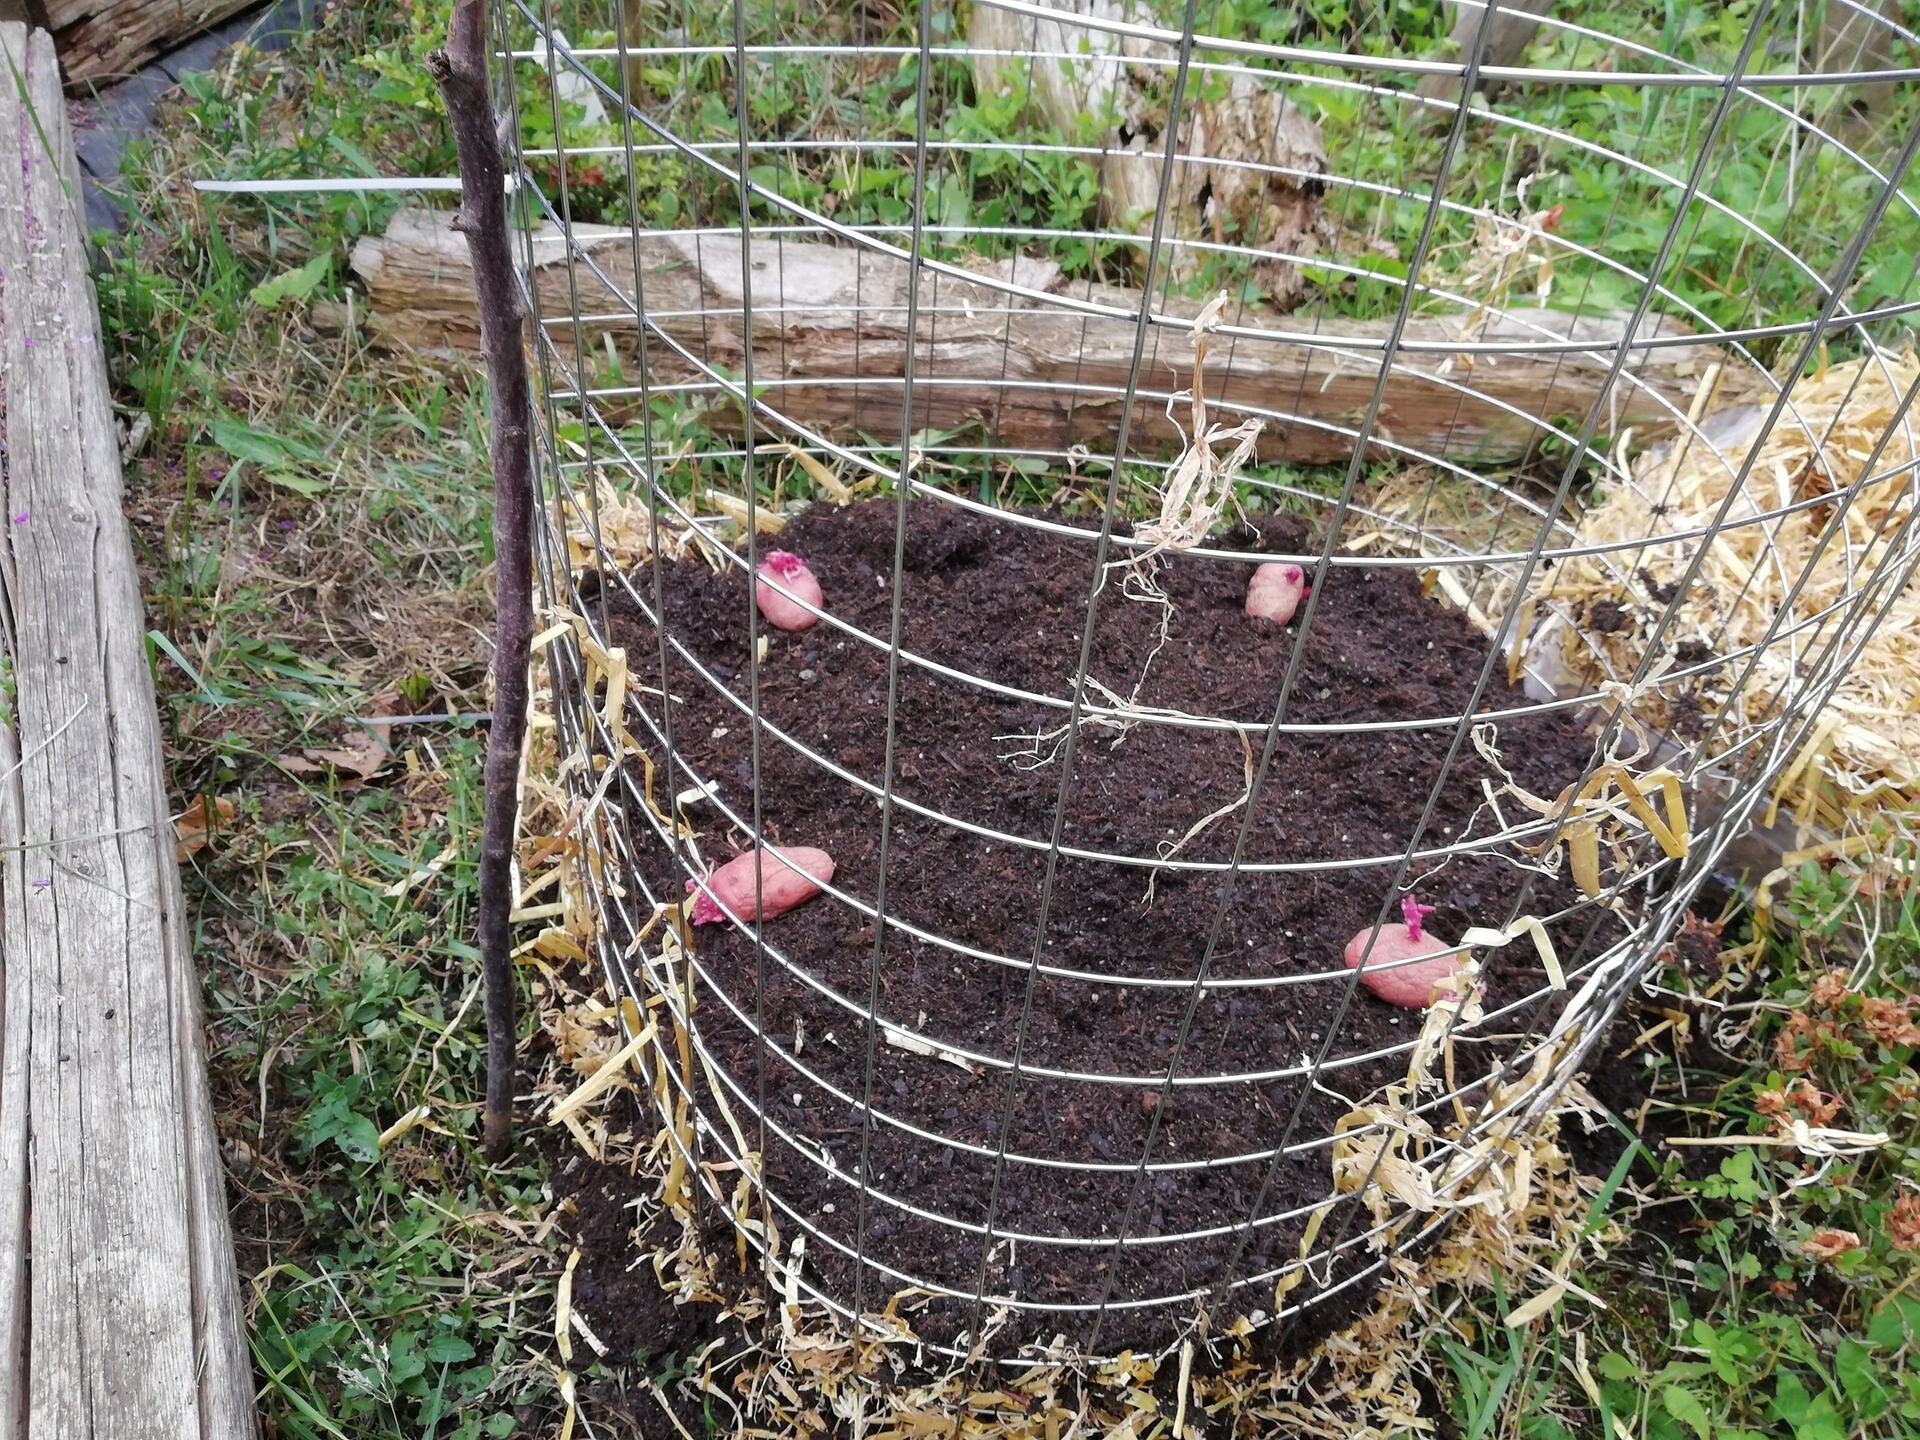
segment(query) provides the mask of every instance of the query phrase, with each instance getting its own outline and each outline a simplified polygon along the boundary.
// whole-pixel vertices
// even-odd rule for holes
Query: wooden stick
[[[427,64],[441,91],[456,144],[463,196],[451,226],[466,239],[491,400],[490,456],[495,492],[493,527],[496,573],[495,696],[484,775],[485,806],[479,879],[478,939],[482,958],[488,1038],[487,1080],[483,1130],[485,1154],[497,1161],[509,1148],[515,1062],[515,989],[511,954],[512,858],[517,823],[519,766],[527,726],[529,650],[533,629],[531,554],[532,499],[530,389],[507,221],[504,167],[488,88],[485,0],[457,0],[447,47],[429,54]]]

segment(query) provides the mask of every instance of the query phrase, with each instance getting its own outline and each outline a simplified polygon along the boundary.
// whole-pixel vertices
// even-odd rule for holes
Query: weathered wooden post
[[[0,24],[0,143],[9,159],[0,169],[0,637],[10,683],[0,730],[0,963],[5,967],[0,1055],[0,1411],[17,1434],[235,1440],[255,1433],[252,1378],[205,1067],[200,997],[175,854],[138,576],[122,503],[122,479],[98,314],[79,211],[80,181],[52,38],[19,24]]]

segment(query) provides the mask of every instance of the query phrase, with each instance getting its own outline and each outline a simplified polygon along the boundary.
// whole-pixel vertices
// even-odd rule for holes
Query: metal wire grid
[[[1305,1270],[1311,1282],[1276,1310],[1287,1317],[1365,1281],[1388,1262],[1370,1246],[1388,1237],[1349,1209],[1308,1256],[1240,1273],[1248,1242],[1261,1230],[1302,1221],[1318,1204],[1267,1213],[1266,1192],[1283,1158],[1328,1151],[1332,1136],[1300,1133],[1301,1104],[1272,1142],[1233,1156],[1170,1157],[1156,1150],[1164,1102],[1176,1089],[1299,1081],[1303,1098],[1339,1067],[1405,1055],[1407,1043],[1360,1055],[1335,1054],[1358,976],[1344,967],[1313,975],[1211,976],[1220,927],[1240,875],[1391,869],[1381,919],[1417,864],[1539,840],[1555,831],[1563,815],[1470,841],[1432,844],[1425,837],[1441,787],[1474,725],[1587,708],[1602,696],[1547,693],[1523,707],[1479,709],[1502,648],[1491,647],[1471,704],[1461,714],[1342,728],[1450,730],[1448,754],[1419,822],[1396,853],[1357,858],[1250,861],[1242,855],[1260,787],[1285,737],[1329,728],[1287,719],[1302,643],[1297,640],[1266,728],[1252,797],[1229,862],[1111,853],[1063,845],[1062,805],[1048,836],[1016,835],[948,814],[895,793],[895,730],[890,716],[904,667],[1065,714],[1059,793],[1064,798],[1082,721],[1116,718],[1088,695],[1087,666],[1100,603],[1091,592],[1075,677],[1065,696],[1030,692],[944,665],[901,647],[903,543],[909,506],[933,502],[1091,541],[1093,575],[1131,543],[1113,529],[1123,477],[1150,475],[1168,463],[1129,444],[1136,396],[1166,402],[1145,373],[1150,339],[1185,323],[1168,312],[1171,267],[1162,262],[1181,247],[1248,259],[1251,247],[1167,235],[1165,204],[1190,86],[1234,73],[1285,83],[1275,66],[1313,67],[1314,84],[1346,90],[1382,112],[1421,104],[1448,117],[1447,133],[1430,179],[1318,176],[1345,212],[1357,199],[1414,195],[1425,207],[1390,330],[1373,341],[1323,333],[1324,307],[1301,317],[1249,324],[1244,312],[1222,328],[1225,340],[1277,336],[1330,355],[1378,353],[1383,359],[1370,406],[1352,425],[1335,427],[1354,451],[1337,497],[1285,480],[1251,483],[1275,496],[1326,508],[1325,539],[1316,555],[1260,555],[1203,545],[1189,553],[1216,564],[1294,557],[1317,578],[1297,629],[1312,627],[1325,572],[1336,565],[1457,566],[1472,585],[1497,574],[1512,579],[1518,598],[1546,565],[1592,555],[1629,574],[1641,545],[1582,545],[1569,517],[1576,484],[1634,482],[1597,439],[1606,394],[1641,384],[1632,363],[1655,349],[1713,341],[1757,365],[1756,347],[1778,346],[1795,375],[1829,338],[1863,333],[1891,341],[1919,306],[1910,274],[1897,299],[1854,311],[1843,297],[1876,227],[1894,210],[1920,216],[1899,186],[1920,144],[1919,126],[1885,165],[1874,165],[1824,123],[1832,105],[1802,114],[1803,95],[1834,95],[1867,75],[1764,74],[1754,69],[1776,8],[1756,5],[1730,63],[1722,71],[1672,61],[1650,49],[1563,22],[1545,21],[1581,44],[1627,53],[1644,68],[1607,73],[1416,62],[1200,34],[1197,0],[1189,0],[1178,30],[1094,17],[1073,19],[1161,52],[1129,53],[1125,65],[1159,69],[1172,78],[1161,160],[1162,205],[1147,235],[1043,227],[967,227],[969,239],[1008,246],[1064,238],[1144,249],[1148,277],[1162,276],[1159,306],[1119,315],[1097,303],[984,278],[928,252],[956,236],[928,221],[929,165],[978,147],[941,139],[933,100],[935,10],[916,14],[917,44],[866,45],[864,32],[834,44],[749,40],[750,17],[739,0],[712,24],[731,24],[731,43],[703,43],[692,7],[674,44],[567,46],[553,0],[517,0],[498,33],[504,95],[511,110],[532,102],[520,92],[542,68],[556,143],[517,155],[524,179],[531,165],[551,162],[555,193],[526,182],[519,189],[530,220],[557,233],[572,302],[566,314],[541,313],[531,229],[522,238],[527,301],[533,309],[544,404],[541,456],[548,490],[538,569],[548,603],[598,618],[615,590],[655,626],[660,695],[668,694],[669,661],[688,667],[749,725],[753,741],[751,804],[731,803],[717,786],[711,802],[724,820],[749,836],[760,836],[761,747],[778,744],[880,801],[881,884],[871,897],[829,885],[830,900],[872,920],[877,934],[866,995],[841,994],[755,929],[755,987],[738,997],[693,954],[682,973],[627,941],[675,896],[652,893],[639,846],[662,845],[695,874],[676,837],[651,820],[619,745],[586,692],[579,650],[566,637],[548,650],[562,753],[578,784],[623,800],[581,832],[606,922],[597,938],[611,984],[626,994],[663,1003],[685,1030],[701,1064],[694,1084],[663,1049],[656,1063],[676,1098],[696,1116],[686,1159],[713,1201],[731,1208],[717,1175],[702,1162],[752,1173],[773,1140],[844,1185],[858,1207],[852,1246],[784,1198],[776,1182],[757,1196],[787,1239],[782,1255],[768,1254],[768,1230],[746,1227],[773,1274],[794,1261],[792,1236],[841,1252],[854,1267],[852,1297],[817,1286],[797,1264],[801,1291],[845,1320],[863,1316],[885,1295],[910,1286],[942,1293],[971,1307],[971,1335],[1002,1305],[1059,1318],[1092,1316],[1089,1346],[1109,1312],[1175,1310],[1224,1293],[1241,1310],[1259,1311],[1277,1281]],[[683,317],[648,310],[635,239],[631,294],[578,241],[570,195],[569,159],[613,159],[632,213],[640,213],[639,161],[666,159],[731,191],[739,217],[733,226],[690,215],[689,232],[741,257],[822,238],[911,265],[903,333],[917,335],[951,313],[939,297],[943,277],[1003,291],[1009,305],[1040,306],[1135,325],[1133,362],[1122,399],[1101,524],[1096,533],[998,509],[922,479],[899,445],[826,435],[781,407],[785,377],[756,375],[747,345],[739,374],[726,374],[669,330]],[[673,408],[729,400],[737,407],[740,442],[708,441],[680,462],[734,468],[748,509],[749,572],[759,557],[752,516],[758,437],[763,429],[853,469],[891,480],[897,501],[892,630],[884,637],[824,615],[838,636],[888,658],[889,727],[878,785],[775,726],[759,712],[759,665],[751,662],[741,697],[660,621],[671,579],[657,552],[642,575],[627,575],[605,555],[597,526],[598,478],[611,470],[646,495],[655,528],[697,517],[657,474],[668,456],[654,425]],[[1569,956],[1568,983],[1576,998],[1542,1029],[1537,996],[1493,1012],[1475,1032],[1454,1037],[1521,1075],[1537,1053],[1555,1058],[1547,1081],[1496,1112],[1479,1076],[1444,1094],[1422,1095],[1417,1113],[1437,1116],[1458,1101],[1476,1106],[1476,1130],[1538,1116],[1577,1065],[1763,799],[1770,780],[1803,743],[1822,705],[1920,560],[1911,506],[1841,602],[1798,620],[1789,619],[1810,565],[1764,639],[1695,665],[1627,677],[1628,685],[1680,686],[1724,664],[1742,665],[1741,685],[1774,644],[1794,645],[1803,679],[1763,724],[1728,734],[1718,720],[1680,761],[1689,782],[1715,778],[1725,792],[1720,816],[1678,864],[1636,854],[1598,905],[1581,903],[1553,918],[1571,923],[1585,914],[1590,937],[1605,913],[1627,913],[1637,922],[1613,942]],[[1488,199],[1449,199],[1449,177],[1471,129],[1481,124],[1602,157],[1676,192],[1654,260],[1641,266],[1555,239],[1569,253],[1637,287],[1624,342],[1605,347],[1545,335],[1525,342],[1422,342],[1405,335],[1416,302],[1468,308],[1479,302],[1428,279],[1424,267],[1442,219],[1489,213]],[[1002,1081],[997,1145],[955,1138],[893,1113],[873,1093],[877,1037],[885,1021],[877,980],[888,928],[960,957],[1008,968],[1026,984],[1017,1031],[1004,1053],[942,1044]],[[1424,346],[1495,363],[1504,356],[1589,356],[1609,368],[1602,399],[1577,424],[1516,412],[1567,448],[1551,498],[1482,473],[1444,446],[1437,452],[1398,445],[1377,424],[1386,388]],[[1172,871],[1217,871],[1227,876],[1208,942],[1192,977],[1104,975],[1046,960],[1046,912],[1063,858]],[[1040,852],[1046,858],[1035,950],[999,955],[889,913],[887,842],[897,814],[933,821],[992,843]],[[1751,106],[1774,118],[1791,144],[1826,146],[1875,187],[1825,272],[1713,193],[1733,148],[1717,144],[1731,115]],[[1694,97],[1712,104],[1683,181],[1633,155],[1570,131],[1504,113],[1414,100],[1404,85],[1431,73],[1460,73],[1470,94],[1481,79],[1556,86],[1564,97],[1601,83]],[[1163,1073],[1102,1074],[1034,1064],[1023,1052],[1040,976],[1185,992],[1173,1061]],[[755,137],[748,80],[777,75],[783,64],[849,59],[913,63],[915,128],[909,140],[826,134]],[[1226,1280],[1176,1293],[1118,1296],[1110,1278],[1072,1304],[993,1294],[988,1262],[997,1244],[1076,1250],[1180,1245],[1231,1235],[1237,1239]],[[1206,995],[1292,983],[1335,987],[1334,1014],[1318,1052],[1301,1063],[1225,1074],[1183,1073],[1180,1061],[1196,1007]],[[1023,1079],[1157,1088],[1161,1102],[1138,1159],[1105,1162],[1023,1153],[1010,1147],[1013,1108]],[[1688,255],[1689,217],[1711,210],[1742,227],[1773,264],[1799,272],[1813,295],[1805,319],[1763,320],[1750,306],[1734,324],[1719,323],[1661,279]],[[754,168],[803,146],[810,154],[911,150],[914,201],[906,224],[856,216],[844,221],[784,195]],[[1470,486],[1506,517],[1525,515],[1535,528],[1529,548],[1471,548],[1398,515],[1371,511],[1355,498],[1369,452],[1427,465],[1434,486]],[[984,1222],[933,1211],[867,1180],[869,1144],[880,1127],[991,1161],[993,1179]],[[1126,1180],[1123,1222],[1109,1235],[1024,1232],[997,1212],[1009,1166],[1101,1173]],[[766,977],[777,968],[860,1022],[867,1039],[864,1083],[858,1094],[836,1084],[765,1029]],[[1264,1167],[1249,1213],[1231,1223],[1157,1236],[1132,1229],[1146,1177],[1250,1164]],[[662,115],[625,89],[635,63],[678,62],[684,104],[693,65],[727,61],[736,134],[730,141],[690,139],[686,113]],[[972,1288],[931,1281],[889,1263],[885,1247],[868,1242],[871,1217],[884,1207],[969,1237],[981,1258]],[[862,1115],[860,1161],[850,1173],[768,1113],[769,1071],[791,1075]],[[619,117],[620,143],[569,151],[557,99],[564,74],[584,82]],[[692,774],[674,741],[673,707],[629,699],[628,722],[665,765],[667,794],[714,778]],[[736,1076],[704,1042],[693,1004],[717,1004],[759,1039],[753,1074]],[[638,382],[595,383],[587,336],[610,322],[629,327],[639,350]],[[597,587],[586,593],[570,571],[561,501],[587,519],[600,553]],[[1357,515],[1428,552],[1361,559],[1338,547],[1344,524]],[[899,436],[912,435],[915,389],[941,383],[914,373],[917,346],[907,345],[899,377],[864,374],[851,383],[901,396]],[[1880,467],[1892,425],[1866,466],[1861,482],[1838,500],[1826,534],[1851,545],[1845,513],[1869,484],[1905,478],[1913,467]],[[1735,521],[1739,475],[1694,562],[1715,532],[1781,523],[1819,501],[1795,501]],[[745,325],[753,319],[752,266],[742,264],[743,303],[698,318]],[[1244,728],[1222,716],[1128,716],[1197,731]],[[1103,153],[1036,139],[1001,147],[1022,157]],[[1665,401],[1683,446],[1704,439],[1703,418]],[[1078,466],[1085,457],[1046,449],[1000,450],[998,457]],[[935,441],[917,447],[924,460],[977,456],[984,447]],[[1400,1251],[1422,1244],[1445,1225],[1444,1211],[1394,1241]],[[1684,315],[1701,333],[1660,335],[1647,316]],[[1339,276],[1372,274],[1343,254],[1313,262]],[[1038,20],[1055,12],[1021,0],[997,0],[1003,9]],[[692,378],[651,379],[651,360],[673,361]],[[1793,408],[1783,391],[1769,407],[1763,435]],[[1007,53],[1032,64],[1072,58],[1037,48]],[[1111,387],[1086,386],[1074,399],[1088,403],[1117,398]],[[580,302],[583,287],[620,305],[600,312]],[[614,412],[637,403],[639,442]],[[1659,621],[1648,655],[1656,655],[1679,601]],[[1910,81],[1917,72],[1872,72],[1871,79]],[[751,653],[760,618],[744,606]],[[1473,396],[1472,370],[1448,384]],[[1904,394],[1895,425],[1905,425],[1914,394]],[[653,833],[633,833],[632,816],[648,817]]]

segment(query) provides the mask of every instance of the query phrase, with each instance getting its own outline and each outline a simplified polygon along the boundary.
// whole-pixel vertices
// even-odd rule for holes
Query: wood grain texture
[[[1133,289],[1065,281],[1051,262],[1027,260],[990,267],[998,277],[1049,297],[1022,297],[972,281],[928,274],[923,283],[917,344],[915,427],[961,431],[961,439],[1049,449],[1113,443],[1125,389],[1141,295]],[[752,245],[754,374],[768,405],[840,440],[869,434],[884,444],[898,443],[907,263],[845,246],[761,238]],[[1611,356],[1605,348],[1540,357],[1485,357],[1470,366],[1444,351],[1400,355],[1376,433],[1406,453],[1433,453],[1461,463],[1507,463],[1527,455],[1543,435],[1535,417],[1584,416],[1599,394]],[[1262,461],[1344,461],[1378,373],[1386,324],[1247,313],[1241,324],[1317,334],[1317,342],[1222,337],[1208,366],[1207,391],[1229,415],[1238,408],[1275,414],[1258,448]],[[362,237],[351,264],[369,291],[369,330],[376,342],[470,360],[479,349],[470,264],[444,213],[401,211],[383,236]],[[665,337],[648,342],[652,383],[670,385],[696,374],[688,358],[739,372],[748,332],[741,318],[743,244],[737,235],[643,234],[638,246],[647,314]],[[573,275],[597,384],[608,334],[625,349],[629,384],[633,379],[634,240],[624,229],[576,224]],[[1686,412],[1710,363],[1729,357],[1706,343],[1638,351],[1602,411],[1601,437],[1631,425],[1642,439],[1655,438]],[[1190,331],[1178,324],[1152,326],[1132,425],[1142,450],[1179,443],[1166,398],[1191,380]],[[1474,332],[1483,342],[1564,337],[1606,347],[1621,335],[1620,320],[1511,308]],[[548,333],[571,363],[573,336],[567,244],[550,229],[533,239],[537,302]],[[1717,391],[1722,405],[1758,398],[1766,380],[1730,363]],[[1463,334],[1460,319],[1417,319],[1408,337],[1451,344]],[[1067,292],[1121,313],[1091,318],[1050,298]],[[1677,320],[1649,316],[1643,335],[1690,334]],[[722,430],[738,424],[736,403],[718,403],[709,421]]]
[[[252,1392],[219,1160],[206,1087],[198,987],[185,928],[137,576],[121,502],[121,477],[96,305],[76,208],[80,186],[52,42],[45,33],[0,25],[0,146],[21,162],[0,167],[0,403],[4,403],[4,510],[0,512],[4,631],[15,687],[8,777],[0,805],[0,925],[6,1004],[0,1059],[0,1283],[14,1287],[0,1310],[0,1413],[23,1418],[27,1436],[243,1437],[254,1433]]]
[[[47,0],[46,12],[70,89],[81,91],[122,78],[157,57],[246,8],[256,0]]]

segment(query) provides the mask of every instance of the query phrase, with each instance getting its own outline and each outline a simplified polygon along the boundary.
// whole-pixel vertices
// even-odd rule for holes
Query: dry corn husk
[[[1698,576],[1681,596],[1665,642],[1684,670],[1702,658],[1725,657],[1764,644],[1751,677],[1744,656],[1706,672],[1641,688],[1632,705],[1642,720],[1666,731],[1684,702],[1726,722],[1717,750],[1778,721],[1781,708],[1818,680],[1839,618],[1875,575],[1890,574],[1920,551],[1920,537],[1903,533],[1914,512],[1916,457],[1920,457],[1914,417],[1900,414],[1901,399],[1920,374],[1920,362],[1910,353],[1873,355],[1812,373],[1793,387],[1790,406],[1770,433],[1757,436],[1759,414],[1717,417],[1698,435],[1633,463],[1616,458],[1628,480],[1614,484],[1580,522],[1577,543],[1626,548],[1562,561],[1539,590],[1532,642],[1538,657],[1590,688],[1625,681],[1642,662],[1650,634],[1666,605],[1657,597],[1683,578],[1716,517],[1732,495],[1725,521],[1706,543]],[[1920,802],[1920,588],[1882,593],[1888,611],[1775,785],[1774,806],[1789,800],[1800,825],[1840,831],[1867,810]],[[1627,622],[1610,631],[1595,629],[1596,606],[1617,606]]]

